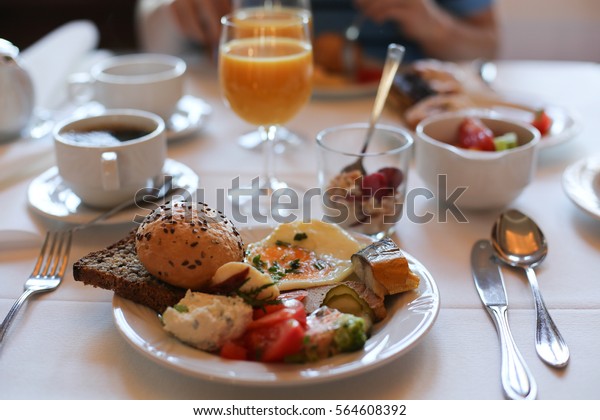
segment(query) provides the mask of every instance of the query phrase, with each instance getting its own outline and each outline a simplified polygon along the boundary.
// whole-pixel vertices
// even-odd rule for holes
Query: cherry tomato
[[[478,118],[470,118],[468,117],[463,120],[459,127],[458,134],[458,146],[462,148],[484,151],[495,151],[495,146],[493,141],[494,137],[493,132],[487,127]]]
[[[268,305],[264,308],[257,308],[254,312],[254,320],[248,325],[247,330],[255,329],[270,326],[290,319],[294,319],[304,326],[306,325],[306,313],[304,305],[299,301],[295,299],[287,299],[276,305]]]
[[[546,135],[550,131],[553,121],[550,117],[545,111],[546,110],[542,109],[537,111],[533,120],[531,124],[537,129],[539,130],[542,136]]]
[[[308,293],[309,292],[304,291],[300,291],[305,293],[304,294],[291,292],[282,293],[278,298],[279,303],[275,303],[266,305],[260,307],[256,307],[253,312],[253,319],[258,319],[268,314],[278,311],[287,307],[299,307],[298,302],[301,302]],[[297,302],[287,302],[290,300],[296,300]]]
[[[234,342],[236,341],[229,341],[224,344],[220,350],[219,355],[224,358],[234,360],[248,360],[247,350],[242,343]]]
[[[284,361],[285,357],[298,353],[302,348],[305,334],[305,328],[295,319],[289,319],[266,327],[258,328],[247,331],[245,338],[246,345],[251,359],[263,362],[280,362]]]

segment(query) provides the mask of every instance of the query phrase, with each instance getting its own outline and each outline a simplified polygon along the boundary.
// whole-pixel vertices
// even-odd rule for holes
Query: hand
[[[172,0],[169,6],[182,33],[185,37],[206,46],[211,50],[216,48],[219,42],[220,30],[220,18],[231,11],[230,0]]]
[[[455,16],[443,9],[433,0],[354,0],[356,5],[364,15],[377,23],[392,21],[396,23],[405,37],[412,39],[419,44],[427,56],[443,60],[464,60],[478,58],[494,58],[498,47],[498,35],[494,10],[490,7],[474,12],[467,16]]]

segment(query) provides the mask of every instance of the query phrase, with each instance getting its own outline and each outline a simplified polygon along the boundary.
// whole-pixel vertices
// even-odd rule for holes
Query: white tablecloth
[[[439,399],[503,399],[500,381],[500,355],[497,334],[474,289],[469,263],[470,248],[476,239],[488,237],[497,212],[467,214],[469,223],[459,223],[451,217],[444,223],[417,224],[404,217],[399,223],[396,238],[403,248],[427,266],[441,291],[441,309],[436,323],[420,344],[404,356],[374,371],[331,383],[297,387],[267,388],[221,384],[194,378],[159,365],[141,355],[123,339],[112,321],[112,293],[74,282],[71,272],[57,291],[32,299],[14,322],[0,350],[0,399]],[[571,108],[582,116],[584,128],[574,140],[541,152],[535,180],[512,205],[535,218],[547,236],[551,252],[537,271],[546,304],[571,349],[571,364],[561,371],[547,367],[536,355],[534,347],[534,315],[532,297],[526,280],[516,272],[503,270],[510,304],[509,320],[516,341],[538,383],[540,399],[600,399],[600,289],[598,285],[600,266],[600,223],[573,206],[560,187],[562,172],[571,162],[600,152],[600,118],[600,66],[590,63],[564,62],[499,62],[496,88]],[[259,152],[243,150],[236,145],[236,136],[251,129],[222,104],[214,69],[210,65],[190,64],[188,92],[209,102],[214,112],[206,128],[195,136],[169,144],[169,156],[188,165],[198,173],[210,203],[210,191],[229,186],[236,175],[248,179],[260,173],[262,161]],[[302,149],[281,155],[280,175],[307,188],[316,185],[315,134],[321,129],[336,124],[367,120],[372,97],[330,101],[313,99],[288,126],[308,138]],[[0,189],[0,229],[19,229],[42,234],[47,227],[55,225],[30,211],[25,194],[33,176]],[[30,245],[12,251],[0,247],[0,313],[3,317],[20,293],[25,279],[31,270],[39,248]],[[93,228],[75,236],[70,262],[120,239],[132,225]],[[415,213],[435,212],[434,204],[417,201]],[[409,189],[423,185],[414,170],[409,176]],[[389,110],[382,119],[397,124],[398,120]]]

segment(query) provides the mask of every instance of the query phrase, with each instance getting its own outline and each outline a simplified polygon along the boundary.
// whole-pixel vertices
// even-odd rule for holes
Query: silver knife
[[[502,386],[507,397],[511,399],[536,399],[537,385],[530,371],[516,346],[509,327],[507,313],[508,303],[504,283],[500,269],[495,259],[492,244],[487,240],[479,240],[473,246],[471,256],[471,264],[474,282],[482,302],[493,320],[497,330],[500,341],[502,358],[501,369]]]

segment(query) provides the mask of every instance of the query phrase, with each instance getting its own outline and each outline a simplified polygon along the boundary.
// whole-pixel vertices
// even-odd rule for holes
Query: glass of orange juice
[[[311,95],[313,64],[310,28],[310,21],[305,15],[272,13],[265,9],[261,9],[255,13],[225,15],[221,20],[222,28],[219,52],[219,78],[221,90],[226,104],[242,119],[257,126],[265,147],[264,178],[260,189],[266,189],[271,193],[276,190],[286,188],[287,184],[277,179],[274,168],[274,143],[281,126],[293,118],[308,101]]]
[[[292,14],[303,16],[309,19],[309,23],[312,33],[312,17],[311,4],[310,0],[232,0],[232,9],[237,15],[242,17],[259,13],[265,10],[269,11],[273,14],[287,15]],[[306,140],[301,134],[282,126],[277,132],[276,140],[278,143],[278,150],[289,150],[288,146],[297,147],[303,144]],[[238,144],[244,148],[249,149],[257,148],[263,144],[260,134],[257,130],[253,130],[243,134],[238,139]]]

